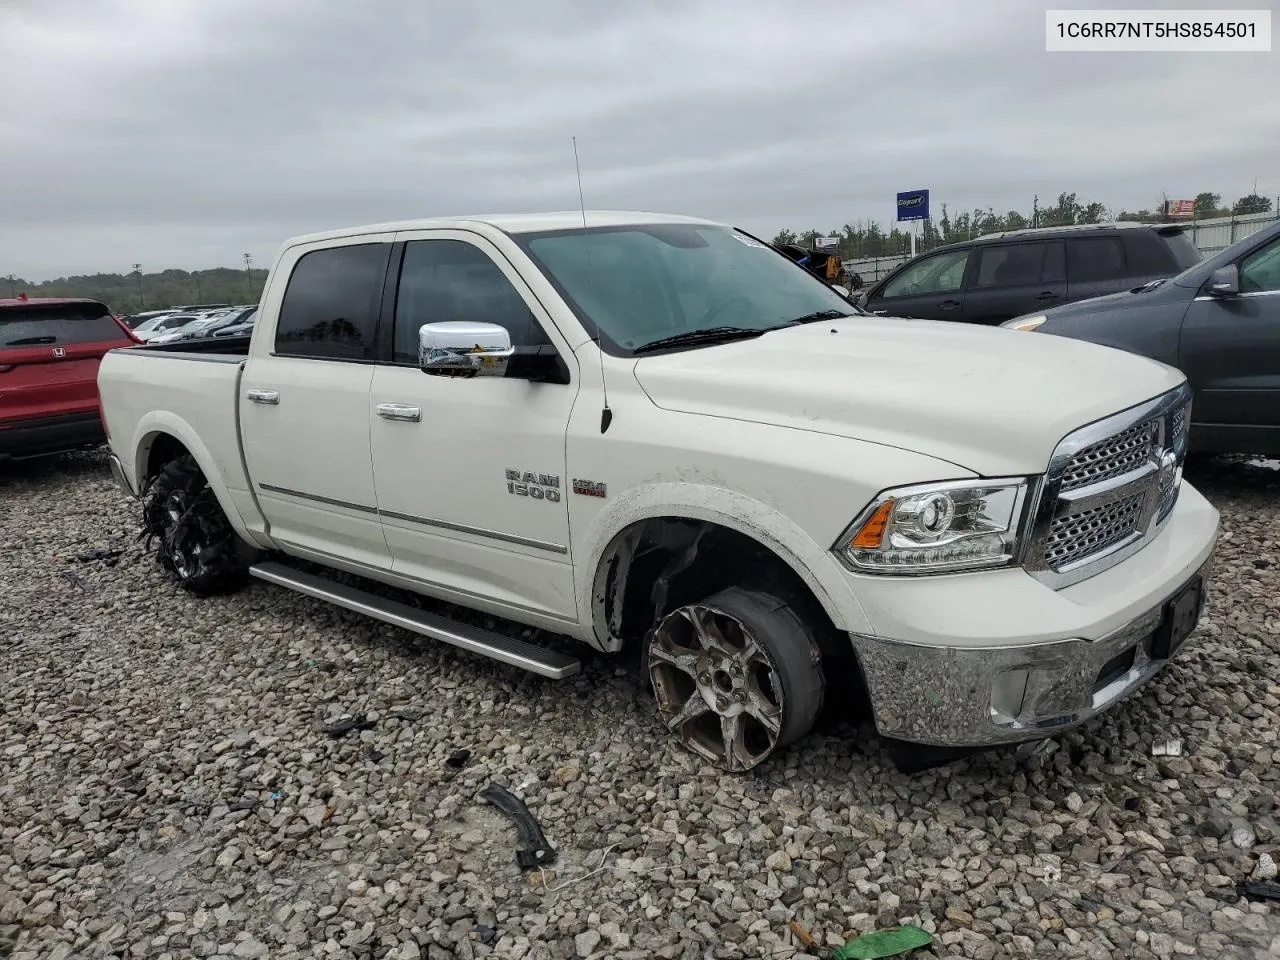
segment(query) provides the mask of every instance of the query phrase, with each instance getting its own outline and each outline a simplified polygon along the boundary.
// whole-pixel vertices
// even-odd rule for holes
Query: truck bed
[[[136,491],[147,474],[147,459],[153,434],[170,433],[182,442],[202,466],[228,512],[240,513],[253,499],[241,456],[239,432],[238,389],[249,338],[235,338],[235,342],[216,341],[136,347],[112,350],[102,360],[98,375],[100,399],[112,445]]]

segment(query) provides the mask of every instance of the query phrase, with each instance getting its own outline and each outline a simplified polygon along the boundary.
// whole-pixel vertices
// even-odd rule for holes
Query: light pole
[[[141,264],[135,263],[133,266],[137,279],[138,292],[140,308],[140,312],[145,309],[145,303],[143,298],[142,281]]]
[[[15,276],[11,273],[8,278],[11,290],[11,297],[16,298],[16,291]]]
[[[196,295],[195,299],[196,303],[201,303],[201,295],[200,280],[198,271],[193,271],[192,276],[194,280]]]
[[[252,257],[250,253],[246,252],[243,256],[248,284],[249,302],[253,300],[252,292],[253,288],[252,271]]]

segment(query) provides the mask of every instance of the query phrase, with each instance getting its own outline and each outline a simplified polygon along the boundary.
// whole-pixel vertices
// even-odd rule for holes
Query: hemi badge
[[[604,498],[607,494],[607,488],[606,483],[574,478],[572,482],[572,489],[575,494]]]

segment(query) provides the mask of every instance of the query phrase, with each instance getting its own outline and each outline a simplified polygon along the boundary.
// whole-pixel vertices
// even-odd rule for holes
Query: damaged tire
[[[661,718],[688,749],[728,772],[746,772],[808,733],[823,706],[824,683],[819,648],[812,631],[785,601],[768,593],[733,587],[670,612],[650,634],[646,650],[649,676]]]
[[[248,564],[242,542],[232,527],[194,458],[184,455],[168,462],[151,482],[144,495],[143,521],[147,545],[156,540],[158,564],[187,591],[200,597],[229,592],[243,585],[248,578]]]

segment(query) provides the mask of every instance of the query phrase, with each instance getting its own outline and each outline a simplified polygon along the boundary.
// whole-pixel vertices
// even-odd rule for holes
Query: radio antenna
[[[600,359],[603,404],[600,429],[602,434],[606,432],[612,420],[612,413],[608,402],[604,355],[601,343],[601,334],[598,317],[592,316],[595,329],[595,340]],[[585,203],[584,199],[576,137],[572,138],[579,196],[583,235],[588,263],[589,282],[594,287],[594,273],[590,259],[590,250]]]

